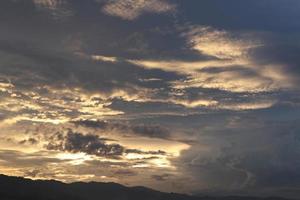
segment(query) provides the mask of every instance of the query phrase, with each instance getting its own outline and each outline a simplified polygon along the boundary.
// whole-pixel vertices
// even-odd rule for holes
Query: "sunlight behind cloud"
[[[191,48],[202,54],[213,57],[211,59],[202,61],[160,60],[128,60],[128,62],[147,69],[160,69],[166,71],[187,75],[187,79],[183,81],[182,80],[172,82],[174,88],[180,89],[191,88],[211,88],[225,90],[233,92],[251,92],[255,93],[260,92],[277,90],[282,88],[293,87],[292,81],[289,75],[283,72],[282,67],[278,66],[266,66],[256,63],[254,58],[249,55],[249,51],[253,50],[264,45],[263,41],[257,36],[248,34],[228,32],[224,30],[217,30],[210,27],[197,26],[189,28],[191,30],[181,35],[186,38]]]
[[[247,52],[248,50],[262,45],[260,42],[256,41],[252,38],[251,39],[247,38],[238,38],[241,36],[235,36],[225,31],[216,30],[210,27],[193,27],[190,32],[183,35],[189,38],[189,42],[192,48],[204,54],[215,57],[221,59],[242,59],[247,56]]]
[[[121,18],[125,20],[133,20],[137,18],[144,13],[164,13],[169,12],[175,10],[175,5],[174,5],[170,3],[166,0],[109,0],[107,4],[102,8],[102,11],[107,14],[112,16],[116,16]]]

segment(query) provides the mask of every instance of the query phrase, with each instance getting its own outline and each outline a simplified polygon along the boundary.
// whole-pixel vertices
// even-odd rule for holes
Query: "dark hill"
[[[196,197],[185,195],[170,193],[165,193],[156,191],[142,187],[132,187],[132,188],[113,183],[98,183],[94,182],[86,183],[79,182],[75,183],[67,184],[60,182],[51,180],[47,181],[40,180],[36,181],[17,177],[11,177],[3,175],[0,175],[0,199],[3,200],[71,200],[285,200],[281,198],[268,198],[240,197]]]

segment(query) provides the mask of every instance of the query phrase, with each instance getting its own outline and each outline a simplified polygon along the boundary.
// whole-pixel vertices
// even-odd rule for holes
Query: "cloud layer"
[[[7,174],[44,179],[56,179],[68,182],[77,181],[110,181],[130,185],[142,185],[165,191],[200,194],[249,195],[298,197],[300,181],[299,172],[299,94],[299,35],[300,27],[298,22],[300,5],[298,0],[249,1],[231,0],[191,0],[187,1],[147,0],[2,0],[0,4],[1,21],[0,50],[0,171]]]

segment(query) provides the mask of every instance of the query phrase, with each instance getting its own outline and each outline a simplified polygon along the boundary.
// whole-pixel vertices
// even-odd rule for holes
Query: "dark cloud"
[[[75,125],[82,126],[89,128],[101,129],[106,130],[115,130],[120,131],[120,132],[125,134],[132,133],[143,136],[147,137],[160,138],[167,138],[171,135],[168,129],[160,126],[158,125],[134,124],[134,125],[128,123],[116,122],[110,122],[98,120],[97,121],[85,120],[80,120],[78,121],[71,122],[75,124]]]
[[[81,120],[77,121],[71,122],[78,126],[82,126],[90,128],[99,129],[107,129],[109,127],[109,123],[105,121],[101,121],[99,120],[95,121],[89,120]]]
[[[111,141],[115,142],[117,141],[105,138],[102,138],[96,135],[88,134],[84,134],[75,132],[70,129],[66,134],[62,133],[57,133],[49,137],[50,141],[45,147],[49,150],[64,151],[73,153],[77,153],[82,152],[91,155],[102,157],[106,157],[116,159],[120,159],[123,154],[133,154],[150,155],[154,157],[158,155],[168,155],[165,151],[160,150],[156,151],[145,151],[136,149],[132,149],[126,148],[116,143],[108,144],[107,141]]]
[[[141,154],[145,154],[148,155],[146,154],[153,155],[164,155],[168,154],[164,151],[159,150],[157,151],[143,151],[136,149],[128,149],[124,152],[129,153]]]
[[[134,133],[150,137],[156,137],[165,138],[169,136],[169,134],[168,130],[159,126],[155,126],[139,125],[135,125],[137,126],[133,126],[132,129]]]
[[[59,133],[54,136],[54,141],[52,141],[45,147],[49,150],[55,150],[71,152],[76,153],[81,152],[89,154],[98,156],[105,157],[117,158],[122,155],[124,151],[124,147],[118,144],[106,144],[104,139],[102,139],[98,136],[94,135],[85,135],[69,130],[67,134],[65,136]]]

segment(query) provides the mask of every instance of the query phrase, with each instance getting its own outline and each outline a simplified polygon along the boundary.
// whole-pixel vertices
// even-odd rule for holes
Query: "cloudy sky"
[[[196,194],[231,195],[275,195],[289,197],[300,196],[300,56],[300,0],[108,0],[0,0],[0,172],[9,175],[22,176],[35,179],[55,179],[67,182],[86,181],[116,182],[129,186],[142,185],[163,191]]]

